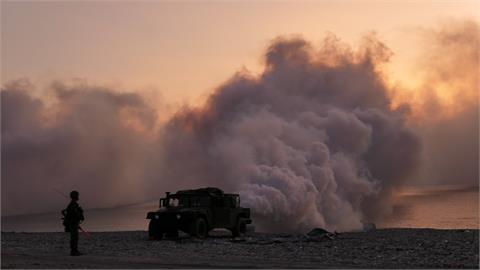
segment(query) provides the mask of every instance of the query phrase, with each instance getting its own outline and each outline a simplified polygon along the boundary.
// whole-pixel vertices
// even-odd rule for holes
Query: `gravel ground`
[[[84,255],[79,257],[68,256],[68,233],[2,233],[1,268],[8,268],[475,268],[479,269],[479,230],[393,229],[381,229],[364,232],[357,232],[323,235],[312,237],[300,234],[264,234],[256,233],[246,237],[233,239],[223,232],[216,232],[214,236],[204,240],[191,239],[184,235],[177,239],[157,241],[148,240],[147,233],[143,231],[121,232],[95,232],[87,239],[81,235],[79,246]]]

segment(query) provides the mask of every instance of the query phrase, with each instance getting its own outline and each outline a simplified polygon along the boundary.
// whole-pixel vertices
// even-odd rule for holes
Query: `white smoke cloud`
[[[359,228],[364,221],[370,218],[372,204],[378,204],[382,193],[387,192],[415,169],[419,150],[419,140],[405,124],[404,112],[391,110],[387,89],[378,70],[379,61],[385,61],[386,47],[370,38],[358,51],[342,51],[335,55],[326,55],[324,49],[317,53],[306,41],[299,39],[275,41],[266,52],[266,71],[257,78],[242,74],[238,74],[215,92],[201,110],[186,109],[173,118],[166,128],[163,140],[165,159],[165,178],[175,177],[186,183],[194,183],[196,179],[240,193],[246,206],[252,207],[258,226],[269,230],[296,231],[318,226],[330,229],[347,230]],[[336,59],[326,64],[325,58]]]
[[[83,85],[68,86],[56,83],[50,87],[54,98],[50,107],[44,99],[34,97],[35,89],[26,80],[8,83],[1,92],[2,128],[2,215],[6,215],[58,210],[59,205],[63,205],[65,199],[53,192],[54,188],[68,192],[73,189],[79,190],[87,207],[103,207],[142,201],[148,192],[154,182],[146,175],[150,158],[155,155],[151,150],[151,140],[137,128],[148,130],[154,129],[156,111],[149,107],[140,95],[132,93],[116,93],[108,89]]]
[[[422,154],[422,167],[415,179],[415,184],[434,185],[438,184],[479,186],[479,112],[480,72],[480,27],[477,22],[470,20],[448,20],[440,27],[429,29],[424,29],[422,33],[424,38],[422,45],[425,49],[420,58],[418,69],[423,78],[420,85],[409,98],[413,113],[411,124],[418,132],[422,138],[424,147]]]

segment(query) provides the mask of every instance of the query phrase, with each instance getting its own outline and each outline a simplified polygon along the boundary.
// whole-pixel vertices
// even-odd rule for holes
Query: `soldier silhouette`
[[[70,240],[71,256],[78,256],[83,254],[78,251],[79,228],[80,223],[84,220],[83,209],[79,206],[78,202],[79,198],[79,191],[71,191],[70,194],[71,201],[67,207],[67,208],[62,211],[64,218],[63,224],[66,232],[70,232]]]

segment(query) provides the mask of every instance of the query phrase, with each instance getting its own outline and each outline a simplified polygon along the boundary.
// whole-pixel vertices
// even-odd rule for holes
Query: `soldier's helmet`
[[[80,199],[79,198],[79,192],[75,190],[73,191],[71,191],[70,194],[70,198],[76,200]]]

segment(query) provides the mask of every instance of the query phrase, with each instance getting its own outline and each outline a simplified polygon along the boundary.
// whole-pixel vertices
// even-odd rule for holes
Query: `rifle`
[[[83,233],[86,238],[90,238],[91,236],[91,235],[88,231],[84,230],[81,226],[79,226],[79,230]]]

